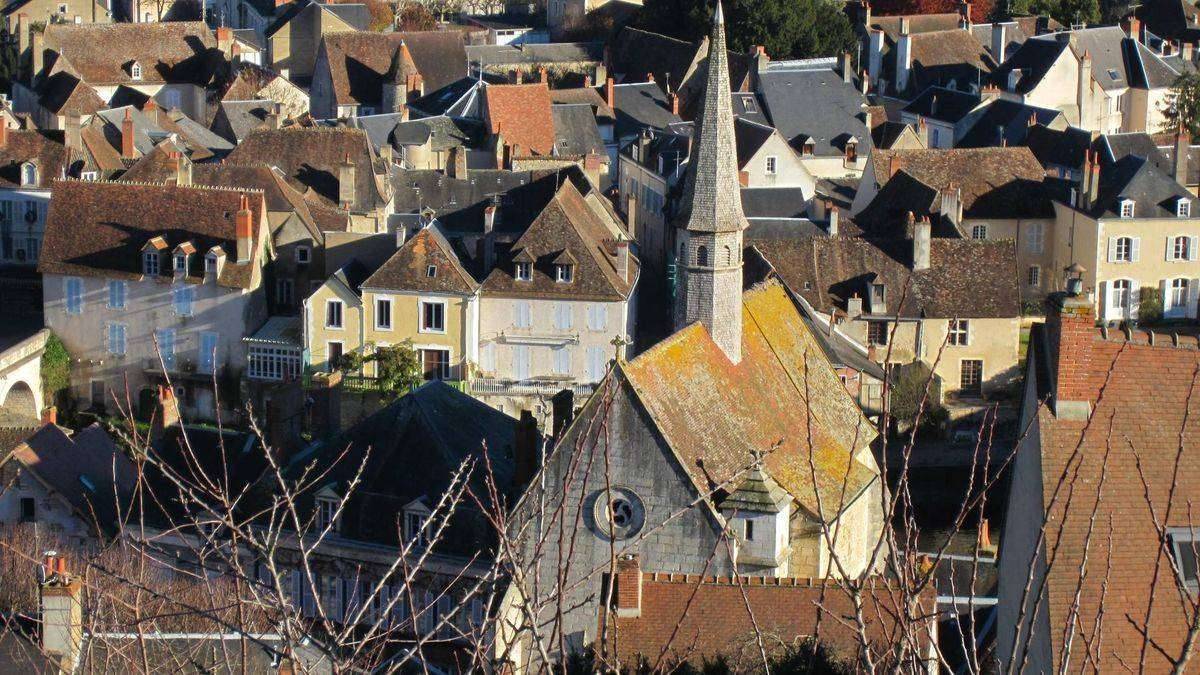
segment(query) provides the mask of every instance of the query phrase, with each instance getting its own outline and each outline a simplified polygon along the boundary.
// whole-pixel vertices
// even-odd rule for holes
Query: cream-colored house
[[[61,181],[55,182],[39,270],[43,275],[45,324],[60,337],[73,358],[71,384],[75,397],[96,407],[110,406],[129,395],[137,403],[169,372],[184,414],[211,419],[219,406],[227,411],[234,402],[217,400],[213,380],[237,382],[247,366],[247,348],[242,338],[253,333],[268,318],[263,268],[273,254],[263,194],[245,190],[99,182]]]
[[[604,376],[613,357],[624,354],[635,333],[635,290],[641,266],[629,250],[628,236],[594,191],[585,198],[569,179],[504,256],[500,257],[482,284],[480,320],[479,377],[472,382],[472,393],[505,412],[525,409],[546,412],[546,399],[563,388],[572,388],[582,400]]]
[[[1016,275],[1016,252],[1013,240],[990,241],[931,237],[929,222],[917,222],[914,238],[889,240],[837,237],[751,240],[753,244],[795,295],[839,333],[865,348],[871,361],[883,364],[906,364],[919,361],[930,367],[937,378],[937,393],[943,402],[972,405],[1010,384],[1017,376],[1021,305]]]
[[[478,284],[462,265],[449,242],[435,224],[429,224],[409,239],[379,268],[364,278],[361,271],[343,269],[334,275],[305,301],[305,343],[310,355],[310,364],[321,370],[332,370],[341,354],[353,352],[366,356],[378,347],[409,343],[419,354],[426,379],[459,380],[468,378],[472,364],[477,360]],[[366,366],[366,375],[376,375],[374,364]]]
[[[1200,263],[1198,247],[1200,224],[1195,197],[1161,168],[1141,157],[1130,155],[1104,166],[1088,164],[1074,205],[1055,201],[1057,221],[1052,242],[1056,288],[1064,288],[1066,275],[1061,271],[1072,265],[1081,265],[1084,288],[1092,291],[1097,319],[1106,323],[1126,320],[1155,321],[1160,311],[1163,319],[1196,319],[1200,290]]]
[[[272,69],[290,80],[304,82],[311,79],[322,37],[328,33],[366,30],[368,18],[365,6],[348,4],[343,5],[312,2],[290,16],[282,17],[269,27],[266,37],[268,48],[268,63]],[[247,20],[254,23],[248,11]],[[248,4],[243,0],[238,5]]]

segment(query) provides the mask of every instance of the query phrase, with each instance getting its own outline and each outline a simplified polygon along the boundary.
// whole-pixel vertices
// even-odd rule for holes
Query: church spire
[[[676,229],[678,278],[674,311],[676,330],[698,321],[706,327],[713,340],[733,363],[741,361],[742,321],[742,233],[747,224],[741,205],[733,115],[722,5],[718,0],[712,22],[705,87],[694,129],[692,147]]]

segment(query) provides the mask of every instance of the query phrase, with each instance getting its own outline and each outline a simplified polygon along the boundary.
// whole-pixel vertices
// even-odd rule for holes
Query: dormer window
[[[176,275],[186,275],[187,271],[189,256],[185,253],[175,253],[173,270]]]
[[[157,251],[147,251],[143,257],[143,273],[147,276],[158,276],[160,272],[159,263],[159,255]]]
[[[219,246],[215,246],[205,255],[205,279],[214,279],[220,274],[225,255],[223,249]]]
[[[36,186],[39,182],[39,172],[37,166],[32,162],[26,162],[21,165],[21,184],[24,186]]]
[[[514,272],[515,279],[518,281],[530,281],[531,279],[532,264],[528,262],[516,262]]]
[[[1134,218],[1134,201],[1130,199],[1122,199],[1119,204],[1120,214],[1120,218]]]
[[[571,283],[573,279],[573,265],[569,264],[558,264],[555,266],[556,274],[556,281],[559,283]]]
[[[135,61],[130,66],[130,75],[131,79],[136,80],[141,80],[143,75],[141,65]]]
[[[1179,197],[1176,206],[1176,216],[1182,218],[1190,218],[1190,205],[1191,207],[1190,199],[1186,197]]]
[[[845,147],[845,160],[848,162],[856,162],[858,158],[857,151],[857,140],[850,140]]]
[[[324,490],[322,494],[316,498],[316,525],[319,531],[323,531],[327,528],[335,532],[338,530],[338,500],[331,490]]]
[[[425,504],[422,498],[418,498],[404,507],[404,540],[415,548],[425,548],[429,543],[429,519],[431,515],[431,511]]]
[[[804,141],[801,150],[801,155],[813,155],[815,151],[815,144],[812,139],[808,139]]]
[[[434,265],[428,265],[427,267],[426,274],[427,278],[436,278],[437,274],[437,267]]]

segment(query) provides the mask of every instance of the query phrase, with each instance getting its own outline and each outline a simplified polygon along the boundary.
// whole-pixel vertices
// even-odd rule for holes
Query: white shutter
[[[1116,262],[1117,258],[1117,237],[1110,237],[1108,241],[1108,251],[1107,262]]]
[[[1111,304],[1111,300],[1109,296],[1110,290],[1110,282],[1105,281],[1101,281],[1098,285],[1100,305],[1100,316],[1102,320],[1106,321],[1110,318],[1108,315]]]
[[[1140,255],[1140,237],[1131,237],[1131,262],[1138,262]]]
[[[1139,314],[1140,304],[1140,298],[1141,288],[1139,284],[1136,280],[1131,280],[1131,285],[1128,318],[1131,319],[1137,319]]]
[[[1200,237],[1194,236],[1189,236],[1188,241],[1188,261],[1196,261],[1198,258],[1197,244],[1200,243]]]
[[[1166,279],[1162,279],[1160,282],[1160,296],[1162,303],[1164,317],[1172,310],[1173,310],[1171,293],[1170,280]]]
[[[1166,261],[1174,261],[1174,238],[1169,236],[1166,239],[1166,243],[1164,257]]]
[[[1194,278],[1189,280],[1188,291],[1188,305],[1185,313],[1188,318],[1197,318],[1198,315],[1197,310],[1198,302],[1200,302],[1200,279]]]
[[[484,344],[481,350],[480,367],[486,372],[494,371],[496,367],[495,352],[495,342],[489,342]]]

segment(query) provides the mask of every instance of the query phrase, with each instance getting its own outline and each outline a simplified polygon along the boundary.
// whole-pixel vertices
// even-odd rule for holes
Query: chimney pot
[[[639,557],[637,553],[626,553],[618,557],[616,568],[616,591],[614,595],[616,615],[623,618],[636,618],[641,616],[642,584],[642,576]]]
[[[613,107],[615,104],[615,82],[612,76],[606,78],[605,83],[605,97],[604,95],[605,102],[609,107]]]
[[[1070,295],[1059,293],[1048,298],[1047,329],[1053,376],[1054,414],[1062,419],[1087,420],[1091,413],[1091,400],[1094,394],[1089,383],[1089,371],[1092,363],[1093,343],[1096,336],[1095,325],[1096,318],[1091,300],[1083,295]]]
[[[253,231],[252,214],[247,196],[243,194],[240,199],[240,207],[236,215],[235,225],[236,235],[237,263],[245,263],[250,262],[253,244]]]
[[[122,158],[128,159],[132,159],[136,157],[135,141],[134,134],[134,122],[132,116],[132,109],[127,106],[121,128]]]

